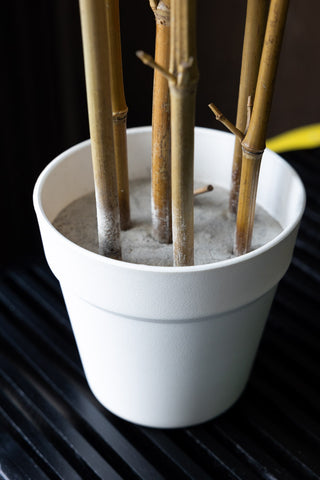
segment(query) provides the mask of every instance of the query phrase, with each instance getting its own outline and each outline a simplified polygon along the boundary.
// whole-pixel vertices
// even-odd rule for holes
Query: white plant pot
[[[118,416],[139,424],[155,427],[181,427],[200,423],[213,418],[229,408],[238,398],[246,385],[277,286],[289,266],[301,217],[305,207],[305,191],[297,174],[284,160],[267,150],[263,159],[257,200],[282,225],[283,231],[276,238],[260,248],[241,257],[205,265],[189,267],[161,267],[132,264],[106,258],[81,248],[64,237],[51,225],[55,217],[70,202],[94,189],[90,153],[90,142],[86,141],[66,151],[48,165],[39,177],[34,190],[34,205],[39,224],[46,257],[50,267],[60,282],[86,376],[92,391],[103,405]],[[202,128],[195,128],[195,179],[229,188],[234,140],[230,134]],[[151,140],[151,128],[128,129],[128,144],[130,179],[150,176]]]

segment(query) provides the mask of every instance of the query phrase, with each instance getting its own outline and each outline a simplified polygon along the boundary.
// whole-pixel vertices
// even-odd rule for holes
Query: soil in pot
[[[219,186],[215,186],[213,191],[195,197],[194,206],[195,236],[195,265],[212,263],[233,257],[233,246],[235,227],[235,220],[228,210],[229,195],[228,191]],[[168,266],[172,265],[172,245],[160,244],[152,238],[151,215],[150,181],[146,179],[131,181],[130,188],[132,228],[121,233],[122,259],[127,262],[149,265]],[[88,250],[98,253],[98,247],[96,217],[94,194],[93,192],[76,200],[61,211],[54,221],[55,228],[69,240]],[[261,207],[257,205],[252,247],[256,249],[271,240],[280,233],[282,229],[279,223],[275,220]]]

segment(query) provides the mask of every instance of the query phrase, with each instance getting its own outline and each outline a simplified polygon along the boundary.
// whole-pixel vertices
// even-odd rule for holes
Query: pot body
[[[156,267],[131,264],[106,258],[79,247],[62,236],[51,224],[61,210],[72,201],[93,190],[90,144],[88,140],[68,150],[48,165],[38,179],[34,192],[34,203],[47,260],[51,269],[60,282],[87,380],[94,394],[105,407],[122,418],[147,426],[172,428],[192,425],[211,419],[229,408],[238,399],[246,384],[278,283],[289,266],[301,217],[305,207],[305,192],[298,175],[283,159],[271,152],[264,152],[257,201],[283,226],[283,231],[272,241],[260,248],[241,257],[211,264],[191,267]],[[229,134],[207,129],[195,128],[195,176],[197,180],[229,188],[231,173],[234,138]],[[150,175],[151,141],[151,127],[128,130],[129,178],[144,178]]]

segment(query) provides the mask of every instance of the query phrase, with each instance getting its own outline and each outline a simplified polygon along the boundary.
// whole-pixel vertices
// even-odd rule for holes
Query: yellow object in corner
[[[316,123],[318,124],[314,124],[301,127],[283,133],[269,139],[266,143],[267,148],[274,151],[278,153],[294,150],[310,149],[320,147],[320,123]]]

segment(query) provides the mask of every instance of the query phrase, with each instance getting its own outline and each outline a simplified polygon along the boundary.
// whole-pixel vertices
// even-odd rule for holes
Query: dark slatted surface
[[[320,350],[319,295],[320,273],[320,197],[318,193],[320,150],[287,154],[290,161],[300,173],[307,187],[308,203],[291,268],[280,285],[249,384],[241,399],[233,408],[216,420],[194,428],[168,431],[142,428],[118,419],[100,406],[89,391],[82,370],[58,284],[44,263],[29,262],[2,272],[0,284],[0,478],[12,480],[72,479],[240,479],[247,480],[264,479],[299,480],[320,478]]]

